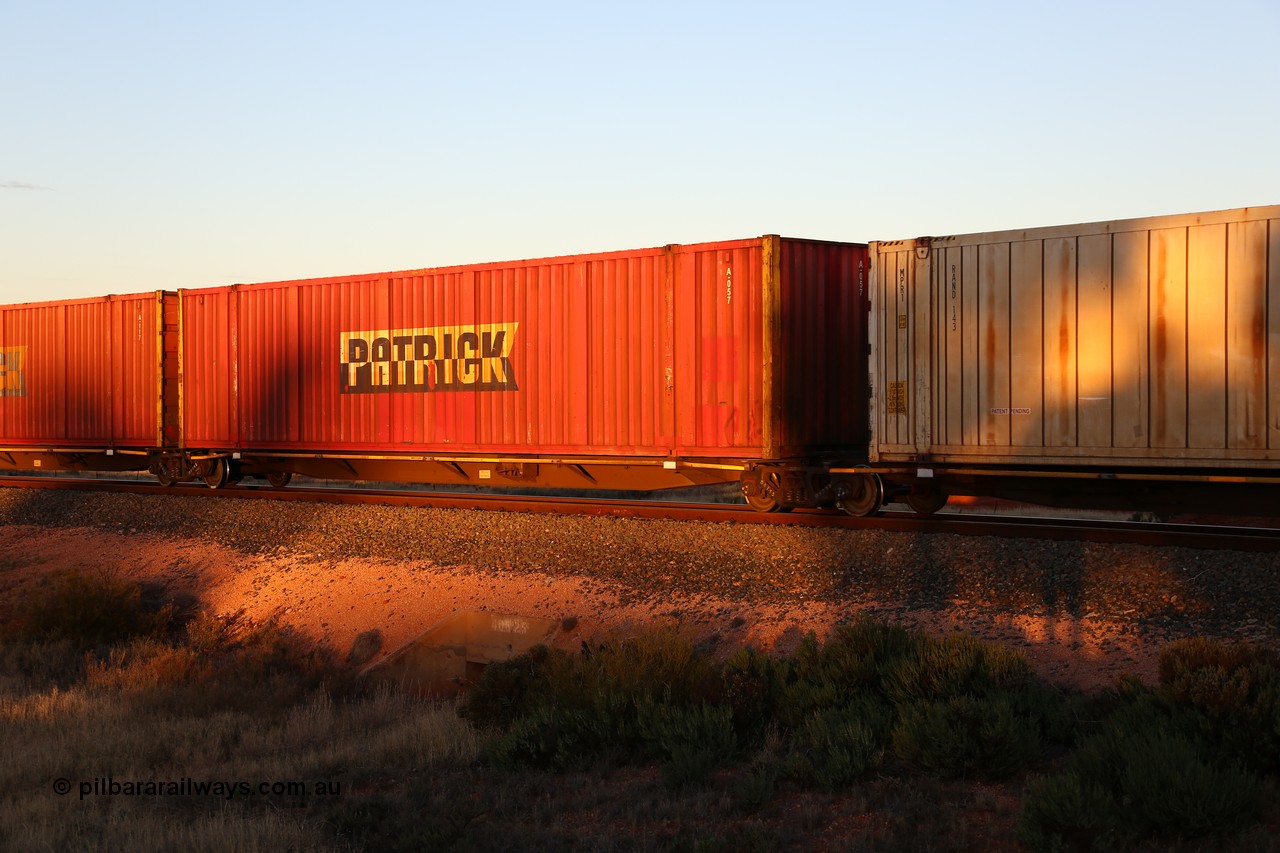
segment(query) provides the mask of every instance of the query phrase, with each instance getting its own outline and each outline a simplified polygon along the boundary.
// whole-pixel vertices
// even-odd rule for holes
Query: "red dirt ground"
[[[824,638],[833,625],[857,615],[857,609],[814,602],[753,607],[704,595],[687,597],[671,591],[661,599],[630,603],[623,589],[604,581],[518,572],[481,571],[469,566],[441,566],[428,562],[336,561],[313,555],[280,551],[268,556],[248,555],[209,543],[171,540],[151,535],[120,535],[96,530],[0,526],[0,568],[5,580],[0,596],[20,595],[60,570],[101,570],[160,587],[167,596],[193,596],[201,607],[218,614],[242,613],[255,621],[273,616],[346,655],[358,634],[375,629],[383,636],[380,656],[384,656],[458,610],[481,610],[570,621],[551,641],[569,651],[604,631],[678,620],[700,639],[716,637],[715,648],[725,654],[744,644],[783,654],[792,652],[806,631]],[[1020,648],[1041,672],[1056,683],[1090,689],[1108,686],[1124,671],[1154,682],[1158,647],[1124,626],[1104,619],[1049,619],[1013,616],[963,616],[899,609],[892,618],[937,634],[959,629]]]

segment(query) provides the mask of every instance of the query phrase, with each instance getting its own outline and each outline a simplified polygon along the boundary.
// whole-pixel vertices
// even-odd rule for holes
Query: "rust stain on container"
[[[1263,462],[1268,467],[1280,466],[1280,384],[1273,378],[1280,356],[1276,306],[1280,305],[1280,264],[1275,263],[1280,206],[932,238],[934,251],[980,254],[978,265],[961,265],[958,286],[931,292],[930,316],[947,317],[959,307],[960,317],[919,336],[912,351],[914,387],[926,388],[932,410],[948,415],[927,423],[909,447],[887,429],[875,434],[869,456],[874,461],[907,461],[924,452],[938,462],[1078,465],[1084,457],[1123,467]],[[1033,429],[1016,434],[1013,446],[1004,438],[1003,411],[1019,407],[1027,389],[1044,389],[1043,439]],[[976,324],[981,330],[973,348],[980,368],[974,376],[954,362],[946,334]],[[903,379],[892,371],[893,340],[876,340],[876,387]],[[893,276],[899,242],[871,244],[875,277]],[[877,304],[871,328],[878,332],[895,324],[897,312],[892,304]],[[1044,289],[1043,312],[1015,310],[1040,288]],[[1045,345],[1039,359],[1035,348],[1008,344],[1036,340],[1038,332]],[[953,298],[976,285],[982,296],[973,302]],[[1007,277],[999,260],[1008,252],[1016,258]],[[1020,298],[1009,311],[1002,293]],[[1003,399],[1012,376],[1014,399]],[[932,353],[947,353],[947,360],[931,360]],[[924,373],[937,362],[936,376]]]

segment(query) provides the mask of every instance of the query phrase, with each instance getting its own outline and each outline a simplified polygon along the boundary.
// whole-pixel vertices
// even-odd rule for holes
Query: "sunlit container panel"
[[[110,424],[116,443],[137,446],[158,446],[172,441],[176,436],[168,428],[162,408],[161,389],[161,374],[172,367],[165,353],[168,317],[174,297],[173,293],[147,293],[136,295],[107,297],[108,322],[110,330],[110,393],[111,403]],[[85,354],[87,368],[96,363],[96,369],[102,371],[102,349]]]
[[[290,453],[566,454],[615,457],[682,456],[752,458],[839,450],[866,436],[866,373],[848,368],[866,347],[865,246],[770,238],[340,278],[248,285],[183,293],[185,423],[188,447]]]
[[[212,288],[180,292],[180,335],[181,429],[183,443],[189,447],[232,447],[239,440],[237,364],[238,353],[237,294],[233,288]]]
[[[911,329],[906,312],[907,273],[911,247],[895,246],[891,248],[882,246],[876,260],[878,274],[873,284],[875,289],[870,302],[879,309],[869,319],[871,334],[880,345],[873,355],[877,394],[874,398],[876,417],[876,434],[882,442],[894,445],[909,443],[907,398],[910,388],[907,355]]]
[[[635,401],[641,388],[658,386],[661,348],[650,335],[663,317],[663,250],[605,255],[237,287],[241,446],[285,450],[300,445],[328,451],[557,452],[666,453],[660,406]]]
[[[0,444],[19,446],[124,448],[156,446],[161,440],[160,371],[162,363],[162,294],[151,293],[0,307]]]
[[[764,289],[763,244],[760,240],[703,247],[691,247],[675,253],[676,345],[675,358],[678,369],[677,398],[682,417],[679,422],[678,451],[688,455],[746,454],[758,456],[765,443]]]
[[[873,367],[876,392],[872,457],[879,460],[1069,463],[1085,461],[1160,465],[1241,461],[1280,465],[1280,383],[1274,377],[1280,358],[1279,206],[873,244]]]
[[[673,400],[666,368],[670,366],[672,343],[667,318],[667,255],[658,251],[603,258],[585,264],[588,297],[586,355],[589,368],[587,380],[587,439],[592,446],[616,452],[664,453],[672,446]]]

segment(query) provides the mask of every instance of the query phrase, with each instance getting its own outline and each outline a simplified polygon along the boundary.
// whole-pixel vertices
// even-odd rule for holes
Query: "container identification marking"
[[[25,378],[27,346],[15,346],[13,347],[0,347],[0,396],[21,397],[27,396],[27,388]]]
[[[957,306],[958,300],[957,277],[957,269],[955,264],[951,264],[951,271],[950,292],[951,308],[951,331],[954,332],[958,330],[958,313]]]
[[[906,381],[889,382],[885,403],[886,413],[890,415],[907,415],[907,404]]]
[[[342,394],[410,392],[519,390],[510,358],[519,322],[386,330],[341,332],[340,337],[340,386]]]

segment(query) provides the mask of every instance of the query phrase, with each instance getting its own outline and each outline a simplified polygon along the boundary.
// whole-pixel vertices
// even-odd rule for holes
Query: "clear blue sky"
[[[1280,203],[1280,0],[914,3],[541,3],[319,2],[79,2],[0,0],[0,299],[2,303],[490,261],[781,233],[792,236],[864,241]]]

